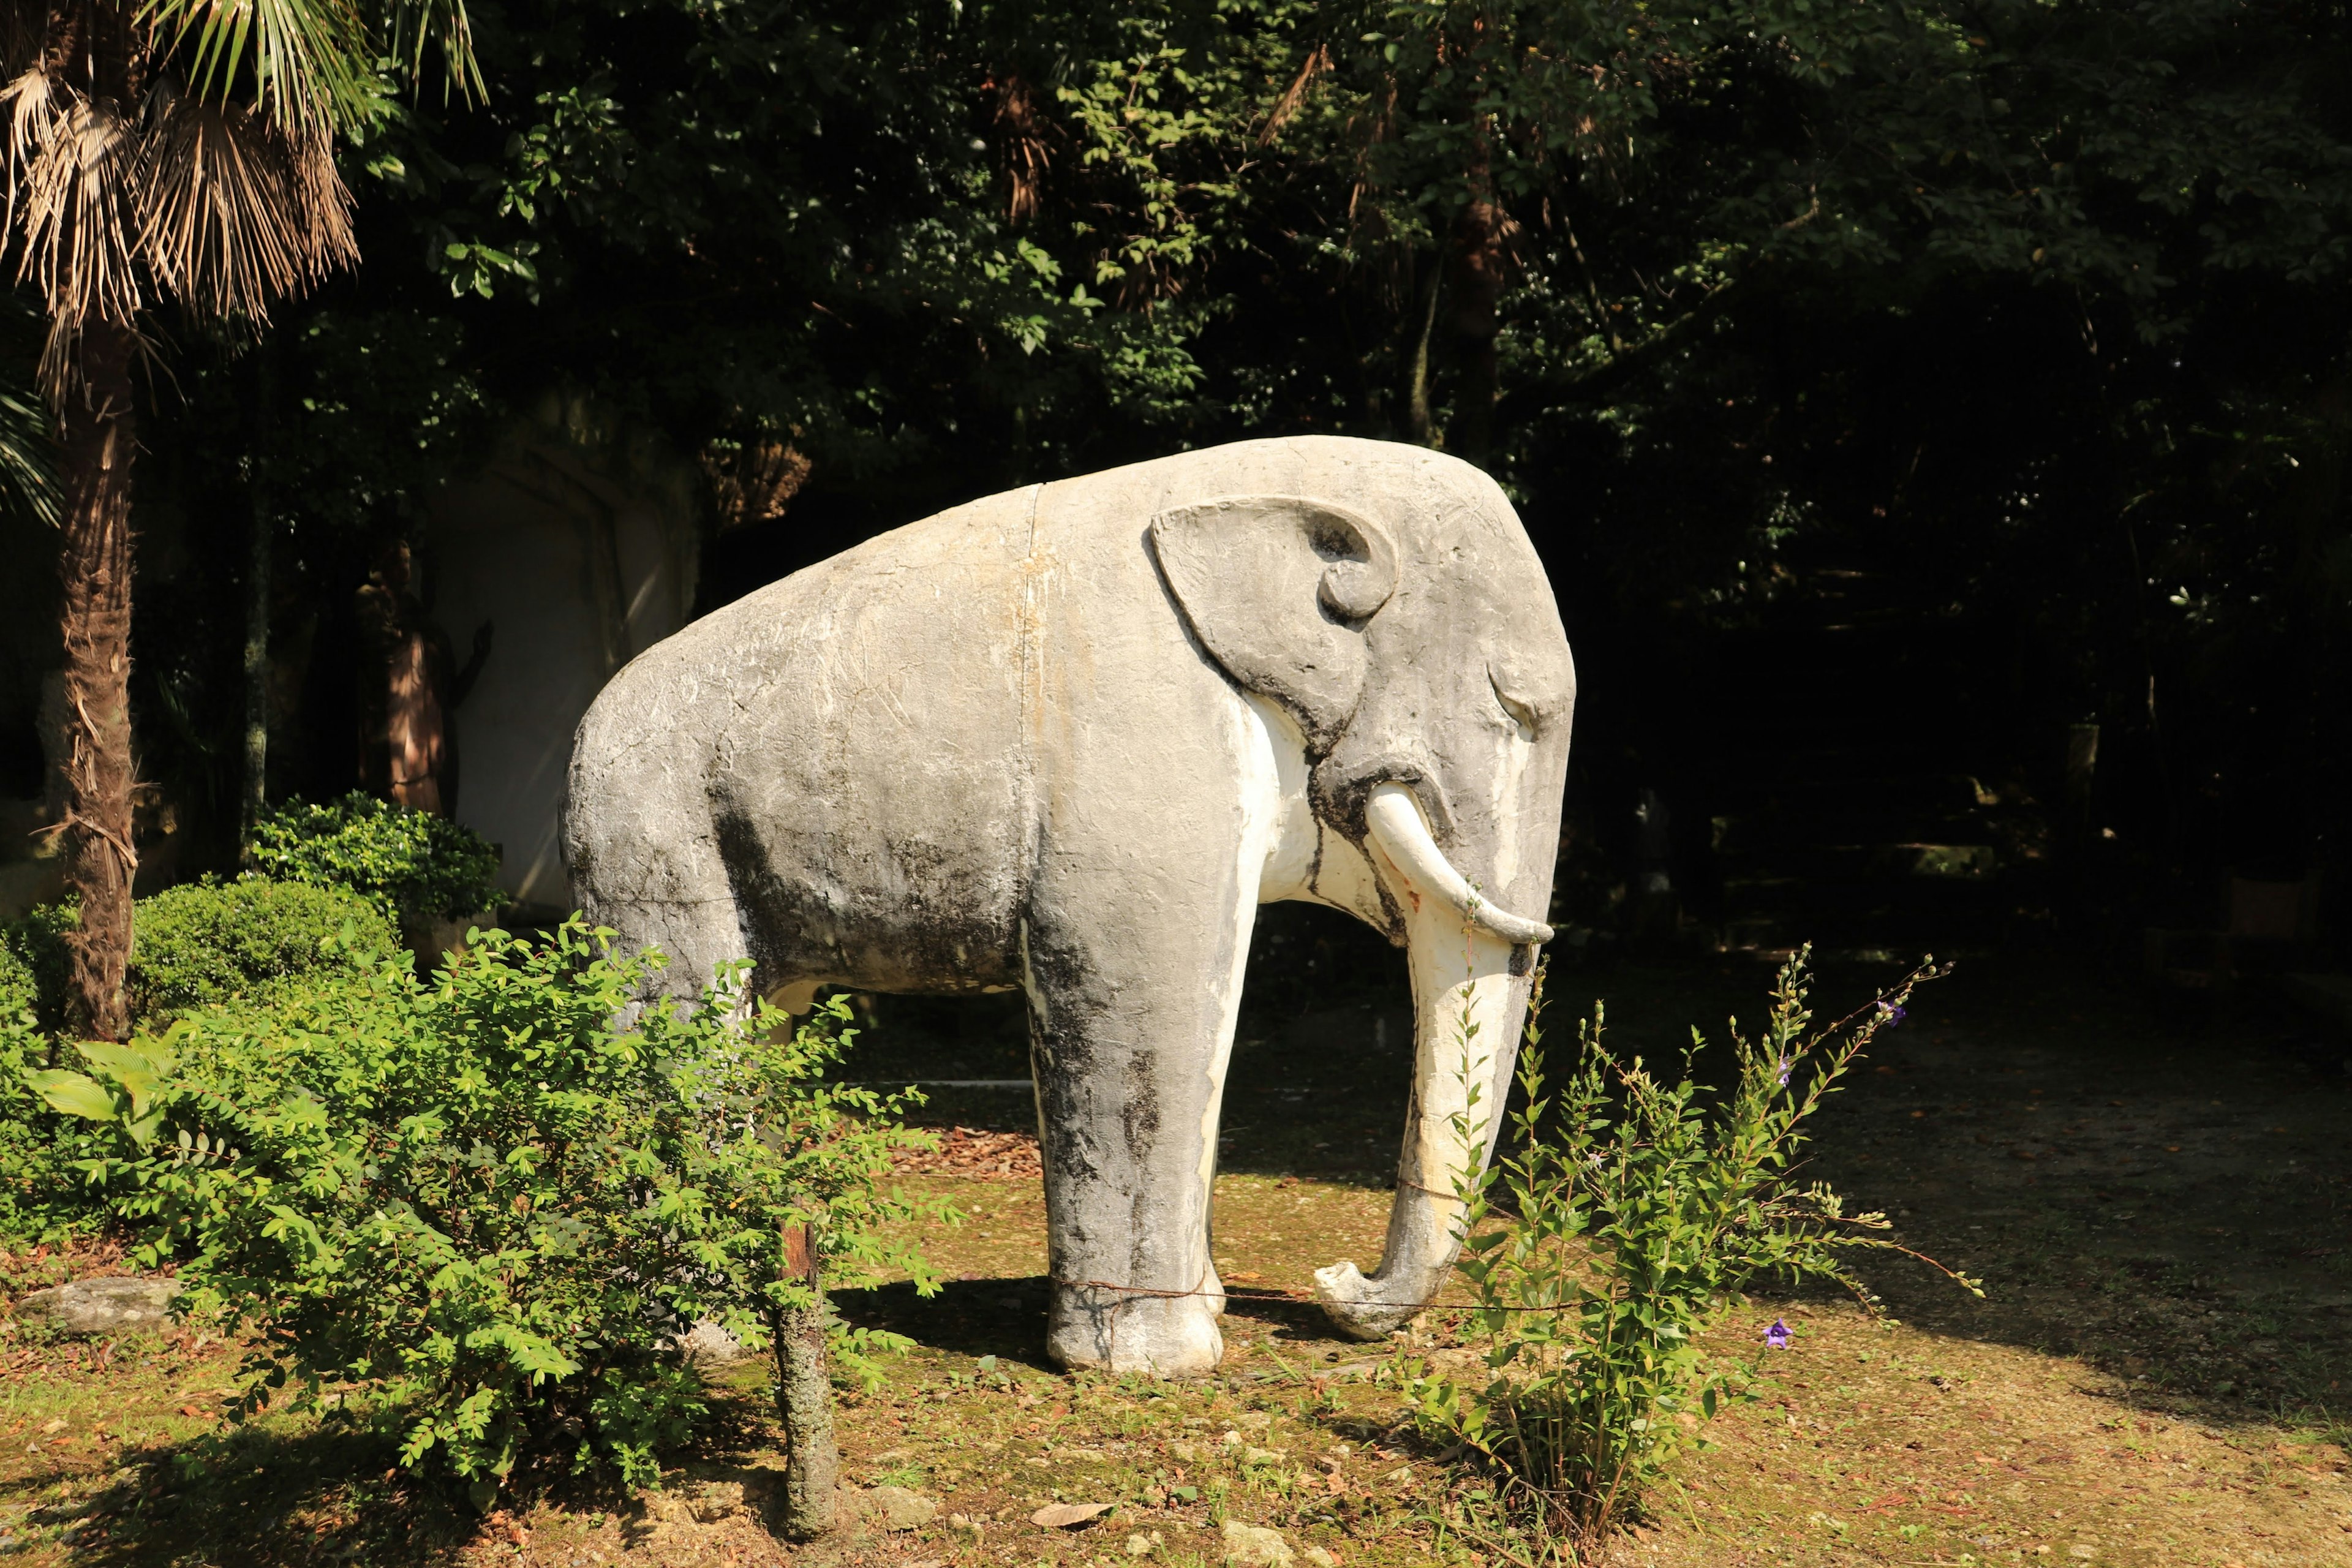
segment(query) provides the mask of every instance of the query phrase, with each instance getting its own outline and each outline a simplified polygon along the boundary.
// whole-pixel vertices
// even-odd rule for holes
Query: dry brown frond
[[[812,468],[812,460],[788,443],[767,439],[726,450],[716,445],[704,450],[701,461],[711,481],[721,531],[783,516],[790,501],[804,483]]]
[[[1050,167],[1046,138],[1048,121],[1040,109],[1034,90],[1018,73],[1007,73],[999,83],[995,121],[1000,132],[1000,155],[1008,184],[1007,219],[1016,225],[1035,214],[1040,204],[1043,181]]]
[[[12,107],[10,180],[11,216],[19,200],[25,249],[17,276],[39,282],[53,324],[72,335],[92,316],[124,326],[132,324],[142,304],[129,230],[124,221],[124,194],[136,148],[131,128],[110,99],[86,99],[44,73],[27,71],[5,90]]]
[[[1330,70],[1332,64],[1327,45],[1319,44],[1309,56],[1297,77],[1272,110],[1258,137],[1260,147],[1270,146],[1285,123],[1294,114],[1316,79]]]
[[[208,103],[188,96],[160,96],[140,153],[134,184],[141,251],[161,284],[202,318],[266,324],[273,300],[302,291],[335,267],[356,260],[349,193],[340,180],[324,132],[286,125],[242,106]]]

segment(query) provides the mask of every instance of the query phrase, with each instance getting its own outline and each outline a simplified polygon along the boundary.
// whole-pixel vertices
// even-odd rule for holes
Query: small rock
[[[721,1365],[741,1360],[749,1353],[739,1341],[714,1321],[698,1321],[686,1333],[676,1336],[675,1343],[689,1362],[703,1365]]]
[[[1131,1557],[1146,1557],[1165,1545],[1164,1540],[1160,1532],[1155,1530],[1148,1533],[1137,1532],[1130,1534],[1126,1543],[1126,1552]]]
[[[110,1278],[84,1280],[29,1293],[16,1303],[18,1317],[46,1321],[60,1333],[80,1337],[104,1336],[158,1327],[168,1320],[169,1304],[181,1289],[176,1281],[155,1279]]]
[[[1284,1451],[1248,1447],[1244,1449],[1242,1459],[1244,1465],[1253,1467],[1270,1467],[1279,1463],[1286,1457]]]
[[[1223,1527],[1223,1561],[1231,1568],[1290,1568],[1295,1562],[1294,1552],[1277,1531],[1267,1528],[1246,1525],[1229,1521]]]
[[[879,1486],[866,1491],[860,1498],[861,1510],[885,1531],[899,1531],[917,1529],[931,1522],[939,1514],[939,1504],[932,1500],[908,1489],[896,1486]]]
[[[1203,1455],[1199,1445],[1188,1441],[1179,1440],[1169,1444],[1169,1452],[1173,1458],[1181,1463],[1191,1464],[1199,1462]]]
[[[1339,1559],[1333,1553],[1319,1546],[1308,1546],[1303,1552],[1306,1561],[1315,1568],[1339,1568]]]

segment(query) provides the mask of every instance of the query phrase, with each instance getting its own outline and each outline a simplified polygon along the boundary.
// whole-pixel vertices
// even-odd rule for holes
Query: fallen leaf
[[[180,1407],[177,1413],[183,1415],[194,1417],[202,1415],[203,1412],[194,1405],[184,1405]]]
[[[1033,1524],[1048,1529],[1068,1529],[1089,1524],[1115,1506],[1110,1503],[1056,1503],[1039,1508],[1031,1517]]]
[[[57,1418],[49,1421],[40,1428],[41,1433],[46,1436],[64,1429],[68,1425],[67,1421],[62,1418]]]

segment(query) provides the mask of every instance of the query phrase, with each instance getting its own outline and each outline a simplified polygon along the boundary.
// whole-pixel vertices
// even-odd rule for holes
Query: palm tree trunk
[[[123,988],[131,940],[131,901],[136,863],[131,807],[132,758],[128,694],[132,572],[130,509],[136,424],[132,400],[136,337],[126,328],[94,319],[84,325],[79,348],[79,384],[63,409],[60,423],[60,459],[65,503],[60,559],[66,721],[65,815],[61,821],[69,836],[68,883],[79,900],[79,929],[68,934],[68,1026],[84,1037],[120,1040],[128,1033]]]

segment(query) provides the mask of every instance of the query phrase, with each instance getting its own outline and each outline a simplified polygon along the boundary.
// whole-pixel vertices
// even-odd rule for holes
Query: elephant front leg
[[[1196,958],[1164,951],[1113,977],[1093,967],[1031,951],[1033,1065],[1038,1090],[1053,1287],[1047,1352],[1061,1365],[1180,1376],[1206,1374],[1222,1359],[1222,1289],[1209,1254],[1217,1124],[1239,991],[1239,963],[1224,962],[1224,942]],[[1162,931],[1152,941],[1178,950],[1187,944]],[[1225,939],[1246,952],[1247,927]]]

